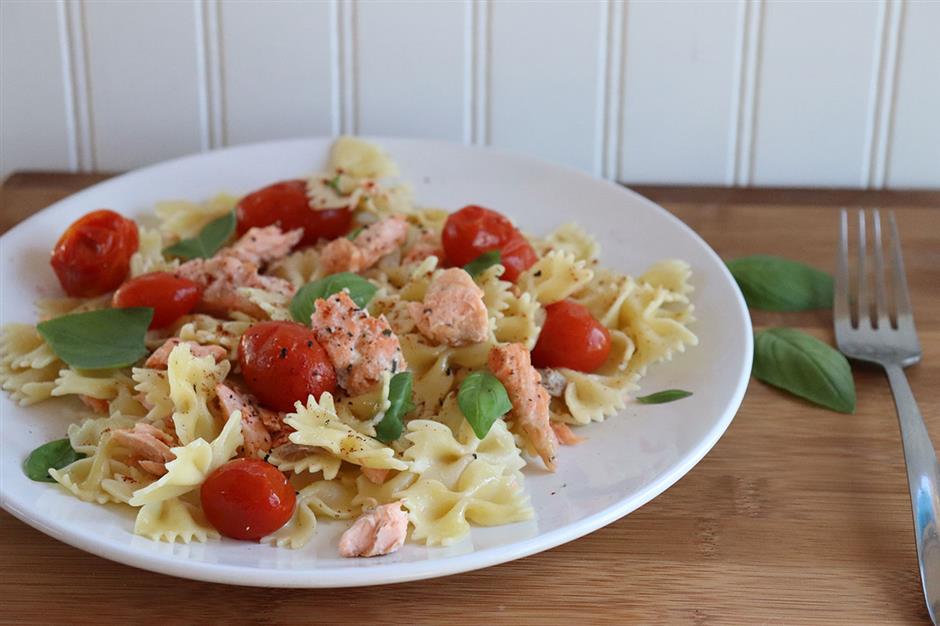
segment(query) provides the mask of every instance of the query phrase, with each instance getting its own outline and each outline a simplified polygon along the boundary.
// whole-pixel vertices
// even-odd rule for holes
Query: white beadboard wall
[[[687,1],[601,0],[332,0],[310,1],[201,0],[0,0],[0,175],[22,169],[123,170],[188,153],[247,142],[296,136],[353,133],[427,137],[510,148],[629,183],[907,188],[940,187],[940,0],[691,0]]]

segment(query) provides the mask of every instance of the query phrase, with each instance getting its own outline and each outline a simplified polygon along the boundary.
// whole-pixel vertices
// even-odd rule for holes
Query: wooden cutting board
[[[711,453],[672,488],[636,512],[584,538],[526,559],[471,573],[406,584],[343,590],[278,590],[234,587],[183,580],[131,568],[70,548],[0,511],[0,621],[41,623],[116,622],[285,622],[434,624],[663,623],[726,624],[896,624],[929,623],[920,590],[902,451],[889,387],[879,370],[855,367],[859,407],[855,415],[836,414],[807,404],[753,380],[735,421]],[[940,435],[940,192],[864,192],[644,187],[639,190],[668,208],[703,236],[725,259],[756,253],[785,255],[832,271],[838,206],[894,206],[901,233],[925,361],[907,372],[935,442]],[[10,177],[1,190],[0,227],[2,231],[52,202],[107,176],[27,172]],[[794,314],[753,313],[756,327],[792,325],[831,342],[831,315],[826,311]]]

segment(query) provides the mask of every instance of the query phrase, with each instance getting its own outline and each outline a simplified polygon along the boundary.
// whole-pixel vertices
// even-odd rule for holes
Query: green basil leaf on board
[[[196,237],[182,240],[164,249],[164,254],[185,259],[208,258],[214,255],[229,239],[235,231],[236,225],[235,211],[231,211],[208,223]]]
[[[474,278],[490,267],[501,263],[501,254],[499,250],[488,251],[483,253],[476,258],[465,265],[462,268]]]
[[[77,452],[71,447],[69,439],[66,438],[49,442],[37,448],[28,456],[23,465],[24,472],[30,480],[45,482],[56,482],[48,473],[49,469],[60,469],[72,463],[85,457],[85,455]]]
[[[669,389],[644,396],[636,397],[636,401],[645,404],[658,404],[671,402],[691,396],[693,392],[679,389]]]
[[[727,262],[728,267],[737,282],[749,307],[757,309],[776,311],[795,311],[831,308],[833,296],[833,278],[828,274],[799,262],[779,257],[760,255],[756,255],[732,260]]]
[[[843,355],[825,343],[798,330],[786,328],[774,328],[757,333],[755,337],[755,349],[752,373],[755,378],[771,385],[778,387],[821,406],[843,413],[853,413],[856,405],[856,393],[850,365]]]
[[[144,341],[148,327],[154,314],[154,309],[146,307],[108,309],[67,315],[45,321],[37,325],[38,332],[60,358],[72,367],[90,370],[129,366],[148,354]]]
[[[403,432],[403,416],[415,408],[412,401],[413,375],[410,371],[396,373],[390,380],[388,398],[390,405],[381,421],[375,426],[376,438],[385,443],[397,440]]]
[[[507,393],[503,385],[494,375],[487,371],[481,370],[470,373],[462,382],[457,397],[458,405],[479,440],[486,436],[494,422],[509,411],[512,406]]]
[[[364,308],[376,293],[377,287],[357,274],[348,272],[344,272],[330,275],[319,280],[308,283],[300,288],[291,301],[289,309],[293,318],[298,322],[309,325],[316,299],[325,299],[340,291],[347,290],[350,298],[358,307]]]

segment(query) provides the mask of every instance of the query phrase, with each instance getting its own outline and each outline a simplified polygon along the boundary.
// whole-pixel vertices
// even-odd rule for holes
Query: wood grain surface
[[[276,590],[234,587],[183,580],[131,568],[70,548],[0,512],[0,619],[4,622],[56,623],[99,622],[184,623],[199,622],[465,624],[591,623],[752,624],[896,624],[929,623],[920,590],[902,451],[890,392],[883,374],[871,368],[855,367],[859,409],[855,415],[837,414],[812,406],[753,380],[735,421],[711,453],[675,486],[633,514],[583,538],[538,555],[480,571],[415,583],[346,590]],[[907,373],[935,441],[940,441],[940,198],[936,191],[887,194],[831,191],[728,190],[641,188],[701,234],[725,258],[757,253],[786,255],[832,271],[838,206],[893,206],[900,226],[924,360]],[[0,229],[4,230],[55,200],[101,179],[105,176],[30,173],[13,175],[2,188]],[[752,313],[756,326],[789,325],[831,341],[831,317],[826,311],[791,314]]]

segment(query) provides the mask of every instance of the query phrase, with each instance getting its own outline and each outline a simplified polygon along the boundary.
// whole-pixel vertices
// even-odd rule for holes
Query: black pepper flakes
[[[284,359],[286,358],[288,354],[288,350],[286,347],[282,347],[279,352],[279,357],[280,359]]]
[[[382,332],[383,335],[387,337],[392,335],[392,330],[390,329],[384,329]]]

